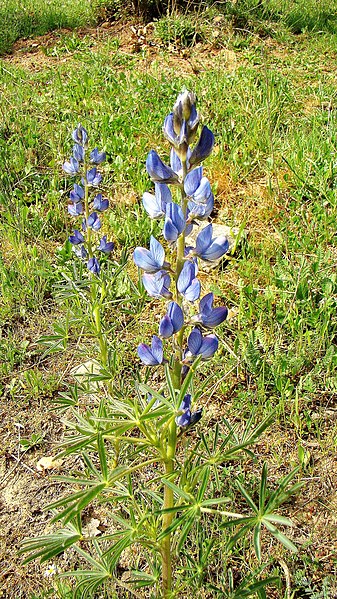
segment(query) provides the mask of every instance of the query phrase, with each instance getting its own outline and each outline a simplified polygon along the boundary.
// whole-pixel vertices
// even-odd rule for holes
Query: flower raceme
[[[83,235],[78,229],[74,229],[73,235],[69,235],[69,240],[73,247],[75,254],[82,260],[87,261],[88,271],[97,276],[100,272],[100,264],[94,253],[94,244],[92,235],[98,232],[103,225],[97,212],[103,213],[109,206],[109,200],[103,197],[101,193],[97,193],[92,201],[89,197],[90,188],[95,188],[101,183],[102,177],[95,166],[87,170],[88,163],[100,165],[106,158],[105,152],[100,152],[96,147],[87,158],[88,142],[88,134],[85,128],[80,125],[71,133],[74,143],[72,157],[63,164],[63,169],[69,176],[81,175],[81,185],[75,183],[73,188],[70,192],[68,210],[69,214],[75,218],[83,215],[82,226]],[[96,247],[102,254],[109,255],[114,248],[114,244],[108,241],[105,234]]]
[[[198,278],[198,258],[210,262],[222,257],[230,249],[226,237],[213,237],[213,227],[210,223],[198,233],[194,247],[186,246],[186,237],[197,224],[210,216],[215,203],[210,183],[204,174],[201,162],[211,153],[214,143],[213,133],[204,126],[198,139],[199,116],[195,106],[196,97],[192,92],[184,91],[178,98],[171,113],[165,119],[163,131],[171,146],[170,165],[166,165],[153,149],[149,153],[146,162],[146,168],[154,184],[154,193],[144,192],[143,205],[151,219],[163,220],[162,233],[168,251],[175,256],[166,261],[166,249],[155,237],[151,236],[149,249],[137,247],[134,251],[133,258],[136,266],[143,271],[142,281],[146,291],[152,297],[171,300],[159,324],[159,336],[153,336],[151,346],[142,343],[138,348],[138,354],[145,366],[156,366],[165,363],[163,342],[173,344],[170,353],[169,367],[178,390],[191,364],[199,357],[201,361],[210,359],[219,347],[215,334],[203,335],[200,328],[213,329],[226,319],[228,312],[226,307],[213,307],[214,297],[210,292],[200,300],[198,313],[193,312],[195,302],[200,298],[201,284]],[[176,425],[184,430],[201,419],[201,410],[191,413],[191,395],[186,395],[180,407],[181,414],[176,417]],[[176,187],[178,199],[173,199],[169,185]],[[194,327],[185,339],[185,328]]]

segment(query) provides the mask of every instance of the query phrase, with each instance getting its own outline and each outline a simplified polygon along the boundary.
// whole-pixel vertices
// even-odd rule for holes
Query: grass
[[[251,489],[258,479],[261,462],[267,457],[273,480],[300,462],[306,490],[288,506],[300,528],[293,533],[300,546],[299,555],[285,558],[291,575],[292,597],[334,597],[333,528],[324,516],[333,506],[333,451],[336,431],[334,403],[337,391],[336,310],[337,298],[336,255],[336,167],[335,58],[337,38],[329,15],[334,3],[309,5],[301,15],[301,34],[294,26],[295,3],[270,3],[268,16],[263,2],[258,15],[249,12],[250,3],[237,2],[234,9],[245,14],[248,22],[281,23],[276,36],[266,38],[229,29],[208,51],[196,50],[184,58],[150,46],[136,55],[122,36],[102,30],[98,36],[77,32],[59,33],[33,55],[24,52],[0,63],[4,93],[1,97],[0,173],[0,271],[1,301],[0,374],[6,410],[6,453],[16,451],[15,422],[25,422],[24,439],[42,438],[40,446],[28,448],[24,463],[30,467],[55,445],[54,428],[47,428],[52,396],[73,393],[72,402],[81,406],[81,389],[74,390],[71,367],[95,355],[95,345],[85,332],[87,315],[84,306],[74,303],[61,273],[72,275],[68,261],[69,247],[63,246],[72,226],[65,209],[69,185],[60,168],[72,145],[70,133],[79,121],[88,128],[92,143],[107,150],[103,185],[112,205],[109,224],[119,255],[147,242],[152,229],[139,200],[150,184],[143,165],[149,148],[168,154],[161,132],[162,121],[183,85],[196,91],[204,121],[216,134],[216,151],[205,166],[216,191],[217,221],[247,230],[233,259],[216,271],[207,285],[231,308],[231,318],[220,329],[221,350],[212,366],[205,365],[201,379],[212,374],[211,391],[200,399],[206,407],[202,428],[211,442],[214,424],[220,419],[221,435],[225,435],[224,416],[241,427],[252,412],[256,423],[274,410],[275,423],[258,447],[258,465],[247,462],[241,466]],[[136,376],[135,345],[153,334],[153,302],[146,301],[137,286],[137,274],[130,260],[121,276],[110,285],[105,323],[119,347],[112,374],[127,393]],[[211,584],[226,588],[231,569],[236,583],[258,569],[252,553],[243,566],[239,550],[220,565],[218,556],[224,554],[224,538],[217,538],[214,547],[207,546],[215,523],[210,522],[206,530],[197,527],[188,552],[179,565],[190,568],[194,579],[190,591],[196,596],[215,597]],[[8,589],[17,599],[44,592],[39,565],[29,582],[21,565],[16,580],[9,578]],[[268,575],[284,575],[281,556],[273,548],[264,555]],[[270,591],[270,597],[286,598],[285,585]],[[116,308],[112,301],[123,296],[130,298]],[[227,463],[221,476],[230,477],[233,468]],[[36,525],[44,531],[45,520]]]
[[[94,21],[94,12],[90,0],[79,1],[63,0],[53,0],[49,1],[45,0],[3,0],[0,4],[0,16],[2,24],[0,35],[0,55],[10,51],[15,41],[22,38],[44,34],[55,29],[64,28],[72,28],[89,25]]]

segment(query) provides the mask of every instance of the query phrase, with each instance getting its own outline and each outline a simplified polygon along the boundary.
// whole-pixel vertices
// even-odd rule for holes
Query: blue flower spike
[[[155,366],[163,363],[163,345],[162,340],[158,337],[154,335],[152,339],[151,347],[145,344],[140,344],[137,349],[138,354],[143,363],[147,366]]]
[[[196,239],[196,243],[195,254],[201,258],[206,261],[210,261],[215,260],[223,256],[227,252],[229,248],[229,244],[228,239],[224,236],[220,236],[216,238],[212,238],[212,224],[209,224],[199,233]]]
[[[171,302],[168,307],[167,313],[161,320],[159,327],[159,335],[164,338],[168,338],[179,331],[180,331],[184,324],[184,315],[182,310],[180,306],[175,302]]]

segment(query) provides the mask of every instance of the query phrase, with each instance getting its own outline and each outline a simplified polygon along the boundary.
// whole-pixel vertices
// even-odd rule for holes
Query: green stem
[[[167,599],[171,596],[172,584],[171,536],[170,532],[164,538],[162,542],[162,568],[163,598]],[[170,425],[168,430],[166,459],[164,460],[165,468],[165,476],[169,478],[174,470],[174,464],[176,452],[177,436],[177,426],[174,419]],[[181,387],[181,378],[184,329],[184,327],[176,335],[176,345],[174,363],[172,370],[172,380],[174,388],[179,391]],[[185,238],[185,232],[183,232],[177,240],[177,252],[176,269],[174,275],[176,285],[175,296],[175,301],[181,306],[182,302],[182,298],[177,288],[177,281],[184,264]],[[164,510],[173,507],[174,503],[174,499],[173,490],[167,486],[164,487]],[[174,517],[174,513],[164,513],[162,525],[164,531],[171,525]],[[186,216],[187,202],[186,194],[182,185],[181,194],[181,209]],[[187,172],[187,165],[186,159],[182,161],[183,172],[182,181],[184,182]]]
[[[167,599],[171,596],[172,582],[172,572],[171,549],[171,532],[164,537],[162,544],[162,571],[163,593],[163,598]],[[167,448],[167,458],[165,462],[165,476],[169,478],[174,470],[174,460],[176,451],[177,431],[175,420],[174,419],[169,428]],[[174,506],[174,497],[172,489],[165,485],[164,490],[164,503],[163,508],[166,509]],[[174,515],[173,513],[164,513],[163,517],[162,526],[163,530],[165,530],[171,525]]]

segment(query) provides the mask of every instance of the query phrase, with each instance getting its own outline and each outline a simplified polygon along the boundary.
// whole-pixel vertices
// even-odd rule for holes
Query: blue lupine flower
[[[191,395],[187,394],[182,401],[179,410],[183,412],[181,415],[177,416],[175,420],[177,425],[183,428],[187,426],[190,422],[191,414],[190,406],[191,408]]]
[[[134,251],[133,258],[136,265],[143,270],[148,273],[154,273],[161,270],[166,265],[165,260],[165,253],[164,249],[160,243],[151,235],[150,242],[150,250],[140,247],[136,247]]]
[[[84,199],[85,194],[84,190],[80,185],[76,184],[74,184],[74,188],[70,193],[70,200],[74,203],[75,203],[79,202]]]
[[[196,243],[195,254],[202,258],[203,260],[208,261],[216,260],[222,256],[227,252],[229,248],[229,244],[228,239],[224,236],[220,236],[216,238],[212,238],[212,226],[213,225],[209,224],[199,233],[196,239]]]
[[[213,210],[214,206],[214,197],[212,193],[206,202],[207,203],[197,203],[192,201],[192,200],[188,202],[188,217],[191,221],[195,219],[202,220],[206,220],[211,214]]]
[[[183,312],[180,306],[175,302],[171,302],[168,307],[167,313],[161,320],[159,327],[159,335],[164,338],[168,338],[170,337],[181,329],[184,323],[184,317]]]
[[[208,178],[202,176],[202,167],[198,167],[187,174],[184,183],[184,187],[185,193],[192,199],[188,202],[189,216],[190,221],[195,218],[201,220],[206,219],[212,212],[214,205],[214,198]]]
[[[103,236],[100,242],[100,244],[98,248],[100,251],[106,254],[108,254],[112,252],[114,248],[114,243],[112,242],[107,242],[107,235]]]
[[[80,125],[78,125],[78,127],[73,131],[72,136],[74,142],[82,146],[86,145],[88,139],[88,135],[86,129]]]
[[[68,205],[68,211],[70,215],[76,217],[84,213],[84,208],[81,202],[79,202],[77,203]]]
[[[95,148],[90,154],[90,161],[95,164],[99,164],[105,161],[106,159],[106,153],[104,152],[99,152],[97,148]]]
[[[68,161],[64,162],[62,169],[68,174],[73,176],[74,175],[78,173],[79,169],[79,162],[73,157],[71,157],[69,163]]]
[[[93,206],[94,211],[95,210],[97,210],[100,212],[102,212],[108,209],[109,205],[109,200],[105,198],[103,200],[101,192],[99,195],[98,193],[94,199]]]
[[[190,157],[189,161],[191,166],[195,166],[200,163],[209,156],[213,148],[214,144],[214,136],[212,132],[205,126],[204,126],[201,132],[201,134],[198,142],[194,148]]]
[[[151,297],[155,297],[159,298],[163,297],[168,299],[172,299],[172,294],[169,290],[170,285],[171,281],[169,274],[165,270],[161,270],[153,274],[149,274],[145,273],[142,278],[143,284],[147,292]]]
[[[180,406],[179,411],[184,411],[180,416],[176,417],[176,424],[182,428],[188,428],[194,425],[201,419],[202,415],[202,407],[195,412],[191,413],[191,394],[186,394]]]
[[[82,234],[76,228],[74,231],[74,235],[70,235],[69,238],[70,243],[74,245],[78,245],[84,243],[84,238]]]
[[[147,171],[154,182],[163,183],[179,183],[179,179],[177,174],[169,167],[165,165],[154,150],[151,150],[148,155],[146,162]]]
[[[93,212],[88,218],[86,223],[88,227],[92,228],[94,231],[98,231],[101,227],[101,222],[96,212]]]
[[[192,358],[201,355],[204,360],[211,358],[218,349],[218,340],[216,336],[212,334],[207,336],[203,337],[201,332],[199,328],[194,328],[190,334],[187,341],[188,346],[188,350],[185,354],[185,358],[187,362]]]
[[[151,219],[157,219],[165,216],[166,209],[166,205],[172,201],[171,192],[169,188],[166,184],[155,183],[155,195],[145,192],[143,196],[143,205],[145,209],[149,215]]]
[[[77,257],[83,260],[85,260],[88,258],[88,254],[83,244],[80,245],[74,246],[73,247],[73,251]]]
[[[217,326],[223,322],[227,318],[228,314],[228,310],[225,306],[213,308],[214,297],[213,293],[209,293],[202,298],[199,304],[199,314],[191,319],[194,321],[199,322],[207,328],[213,328]]]
[[[145,344],[140,344],[137,349],[138,354],[143,363],[148,366],[153,366],[161,364],[163,361],[163,344],[160,338],[153,336],[152,339],[151,347]]]
[[[211,187],[209,182],[207,178],[203,176],[203,167],[197,167],[191,171],[187,174],[184,183],[184,189],[187,196],[191,197],[194,201],[198,203],[202,202],[206,202],[209,197],[212,193]]]
[[[78,144],[75,144],[73,147],[73,158],[79,162],[83,162],[84,158],[84,148]]]
[[[177,288],[179,293],[183,295],[185,299],[191,302],[195,301],[199,298],[201,289],[200,281],[196,277],[196,267],[194,263],[186,260],[177,281]]]
[[[87,266],[88,270],[92,272],[94,274],[99,274],[100,270],[100,266],[98,261],[96,257],[91,257],[93,258],[90,258],[87,264]]]
[[[166,205],[166,213],[163,230],[163,235],[166,240],[171,242],[176,241],[178,237],[182,232],[185,228],[186,224],[185,218],[181,207],[173,202]]]
[[[94,167],[86,172],[86,180],[88,185],[94,186],[98,186],[101,182],[102,178],[101,174],[97,171],[96,167]]]

